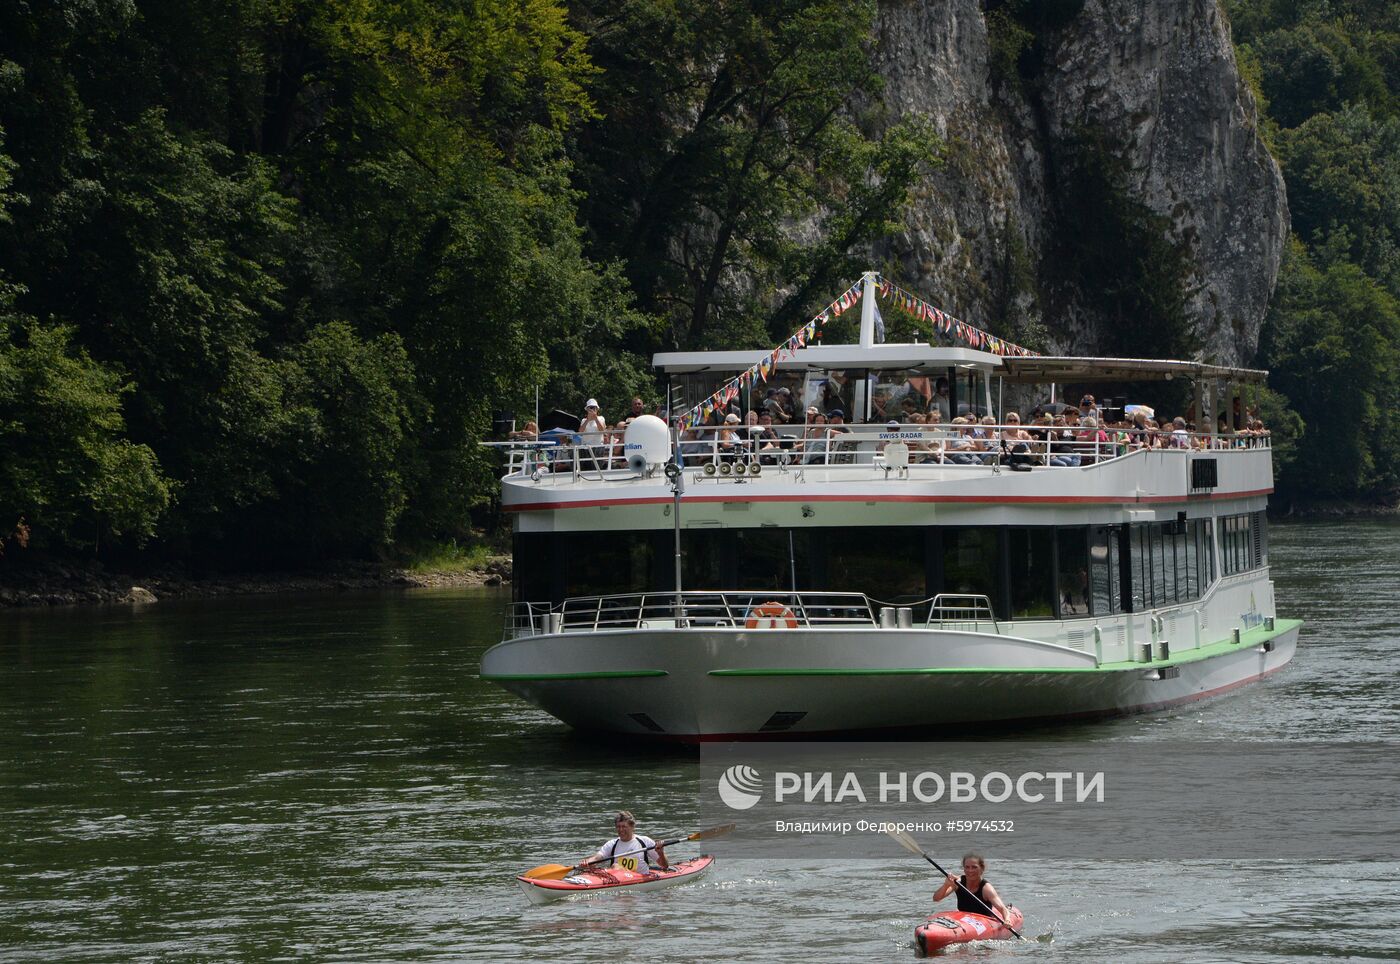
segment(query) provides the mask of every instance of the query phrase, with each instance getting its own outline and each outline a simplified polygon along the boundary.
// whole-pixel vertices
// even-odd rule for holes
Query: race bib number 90
[[[624,869],[630,871],[636,871],[638,862],[636,857],[629,856],[627,857],[621,857],[617,859],[617,864]]]

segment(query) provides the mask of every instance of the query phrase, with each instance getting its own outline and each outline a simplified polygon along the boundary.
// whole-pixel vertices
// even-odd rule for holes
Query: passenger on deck
[[[1085,466],[1092,465],[1101,458],[1106,458],[1109,454],[1107,447],[1109,440],[1107,434],[1099,428],[1097,419],[1093,416],[1086,416],[1082,421],[1083,428],[1076,436],[1078,449],[1080,454],[1080,465]]]
[[[741,421],[738,415],[731,412],[725,416],[723,427],[719,430],[718,442],[720,457],[722,461],[735,461],[740,455],[744,447],[744,441],[739,430]]]
[[[644,414],[647,414],[644,402],[640,397],[634,397],[631,401],[629,415],[630,418],[637,418]]]
[[[711,453],[711,446],[709,442],[701,433],[699,427],[693,426],[683,433],[680,450],[683,463],[688,466],[700,465],[707,461]]]
[[[953,414],[950,409],[949,383],[947,377],[940,377],[935,380],[934,395],[929,404],[930,411],[936,409],[940,414],[943,421],[948,422]]]
[[[765,412],[758,416],[758,431],[753,440],[761,463],[767,465],[779,464],[782,460],[782,453],[787,446],[781,436],[774,430],[772,417],[769,413]]]
[[[1187,428],[1186,421],[1184,417],[1179,416],[1173,419],[1173,428],[1170,435],[1169,446],[1173,448],[1184,449],[1190,447],[1190,438]]]
[[[802,443],[802,463],[808,465],[825,463],[828,449],[828,439],[826,417],[814,408],[809,410],[808,427]]]
[[[1003,461],[1028,463],[1031,459],[1031,446],[1035,438],[1022,427],[1019,413],[1012,411],[1004,415],[1006,426],[1001,433]]]
[[[607,468],[611,453],[608,435],[608,422],[601,416],[597,399],[589,398],[585,405],[585,416],[580,425],[579,433],[583,442],[591,456],[595,468]]]
[[[770,392],[764,404],[776,424],[787,424],[793,420],[793,411],[791,393],[790,389],[784,387]]]
[[[1080,457],[1074,446],[1075,432],[1070,429],[1068,415],[1074,409],[1067,409],[1065,414],[1055,415],[1047,446],[1048,444],[1049,465],[1059,467],[1077,467],[1080,463]]]
[[[889,399],[888,393],[883,389],[878,389],[873,392],[871,399],[871,411],[868,419],[869,423],[877,424],[889,417],[886,412]]]
[[[527,422],[523,428],[509,433],[509,440],[514,441],[533,441],[537,439],[539,434],[538,424],[533,420]]]
[[[944,462],[962,465],[976,464],[979,460],[975,453],[977,449],[976,443],[971,437],[972,427],[964,417],[958,416],[951,421],[954,428],[954,433],[946,442],[944,446]]]

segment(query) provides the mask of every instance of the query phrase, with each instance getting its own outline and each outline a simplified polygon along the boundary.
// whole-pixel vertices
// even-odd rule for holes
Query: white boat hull
[[[484,656],[481,674],[576,728],[686,740],[809,735],[946,725],[1086,718],[1149,712],[1227,692],[1283,668],[1294,655],[1300,623],[1280,620],[1276,629],[1255,628],[1231,639],[1150,662],[1098,662],[1093,655],[1058,645],[1013,636],[931,629],[649,629],[531,636],[499,643]]]

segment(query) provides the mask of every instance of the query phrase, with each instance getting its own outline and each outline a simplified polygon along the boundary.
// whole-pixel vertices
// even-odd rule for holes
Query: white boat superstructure
[[[1236,431],[1244,391],[1265,373],[1184,362],[998,356],[973,349],[914,345],[812,346],[787,353],[737,407],[758,409],[775,396],[844,411],[857,424],[777,427],[770,433],[723,426],[688,432],[679,444],[683,493],[677,498],[674,467],[625,457],[622,440],[574,435],[511,445],[501,504],[514,518],[515,599],[503,640],[483,657],[482,674],[576,727],[684,740],[846,732],[1121,714],[1162,708],[1233,689],[1284,667],[1293,655],[1300,623],[1278,618],[1268,567],[1266,504],[1273,485],[1270,438]],[[1029,384],[1116,385],[1168,379],[1191,385],[1197,424],[1219,431],[1178,431],[1163,448],[1123,432],[1063,434],[1007,419]],[[746,352],[658,355],[657,367],[697,396],[752,360]],[[934,424],[910,414],[909,393],[919,393],[918,416],[941,409],[949,418]]]

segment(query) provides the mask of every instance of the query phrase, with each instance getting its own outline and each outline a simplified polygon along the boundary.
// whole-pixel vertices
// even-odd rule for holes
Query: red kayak
[[[932,915],[915,928],[916,947],[923,955],[953,944],[984,940],[1000,940],[1011,939],[1015,936],[1011,930],[993,917],[969,912],[949,911]],[[1010,927],[1020,931],[1023,921],[1023,913],[1018,909],[1010,906],[1006,920]]]
[[[643,873],[618,868],[574,873],[562,879],[539,879],[520,876],[516,878],[519,886],[531,902],[537,904],[572,895],[620,889],[639,891],[665,888],[698,878],[710,867],[715,859],[707,854],[697,858],[676,863],[666,870]]]

